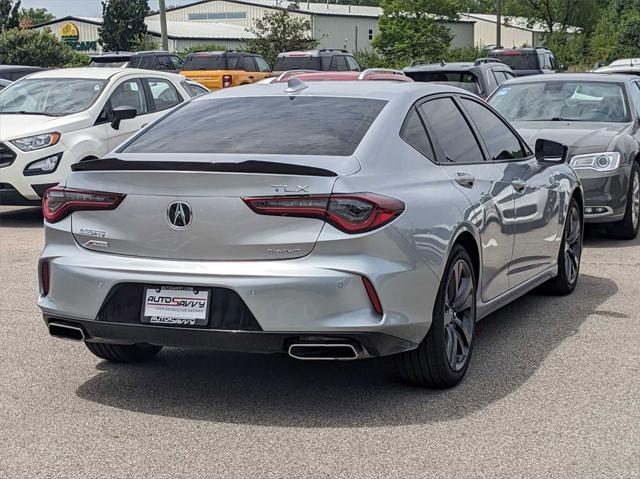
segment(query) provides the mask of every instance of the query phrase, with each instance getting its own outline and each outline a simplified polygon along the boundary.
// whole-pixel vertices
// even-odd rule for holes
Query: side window
[[[333,58],[330,69],[332,71],[349,71],[349,68],[345,59],[345,56],[341,55],[337,55],[333,57]]]
[[[255,57],[255,60],[259,71],[262,72],[269,72],[271,71],[271,67],[269,65],[266,60],[265,60],[261,57]]]
[[[428,137],[422,121],[419,116],[415,108],[412,107],[404,123],[400,134],[402,139],[429,159],[435,160],[435,157],[432,146]]]
[[[355,59],[356,58],[349,56],[345,56],[350,71],[360,71],[360,67],[358,63]]]
[[[125,107],[136,108],[138,116],[149,112],[143,88],[140,80],[132,79],[124,81],[116,87],[109,100],[109,107],[112,110],[118,107]],[[107,118],[108,120],[111,114],[107,114]]]
[[[158,70],[165,71],[173,71],[174,69],[174,65],[172,60],[170,56],[166,55],[165,55],[157,57],[158,63]]]
[[[189,94],[191,98],[197,97],[198,96],[209,92],[209,90],[202,86],[196,84],[192,82],[188,82],[184,81],[186,82],[182,82],[182,85]]]
[[[158,64],[158,59],[154,56],[145,56],[140,58],[139,68],[144,69],[154,70],[163,69],[163,67],[162,66]]]
[[[240,57],[236,55],[232,55],[234,56],[227,56],[226,59],[226,70],[236,70],[241,68],[242,66],[240,61]]]
[[[431,138],[439,144],[446,157],[447,161],[453,163],[471,163],[484,161],[484,157],[471,128],[460,111],[451,98],[441,98],[428,101],[419,106],[420,115],[427,123],[428,129],[431,134]]]
[[[477,102],[464,98],[460,100],[483,138],[490,155],[491,160],[496,161],[521,159],[527,157],[528,153],[516,135],[506,126],[502,120],[486,107]]]
[[[253,72],[257,71],[253,57],[249,56],[245,56],[241,58],[239,69],[243,70],[247,72]]]
[[[155,111],[163,111],[179,104],[182,100],[177,90],[168,80],[160,79],[148,79],[147,81],[155,107]]]
[[[635,105],[636,115],[638,117],[640,117],[640,81],[637,81],[630,84],[630,94],[632,103]]]
[[[184,62],[180,57],[174,55],[170,57],[170,58],[173,64],[174,70],[179,71],[181,70]]]

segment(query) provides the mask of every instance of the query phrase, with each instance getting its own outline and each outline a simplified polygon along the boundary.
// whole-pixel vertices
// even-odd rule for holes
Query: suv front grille
[[[15,152],[3,143],[0,143],[0,167],[6,167],[11,165],[15,160],[17,156]]]

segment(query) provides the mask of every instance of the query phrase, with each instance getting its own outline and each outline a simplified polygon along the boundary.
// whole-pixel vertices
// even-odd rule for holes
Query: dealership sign
[[[60,36],[62,40],[66,43],[72,48],[77,51],[97,51],[97,41],[79,41],[79,31],[76,25],[72,23],[68,22],[63,24],[60,31]]]

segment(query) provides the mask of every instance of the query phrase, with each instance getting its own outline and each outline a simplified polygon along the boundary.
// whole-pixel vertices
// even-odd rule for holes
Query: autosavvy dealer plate
[[[141,322],[150,324],[184,326],[199,326],[208,324],[209,296],[209,290],[183,286],[161,286],[157,287],[146,287]]]

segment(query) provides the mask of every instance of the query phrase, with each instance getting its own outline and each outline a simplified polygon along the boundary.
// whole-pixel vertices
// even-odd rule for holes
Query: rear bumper
[[[225,351],[235,351],[257,353],[286,353],[290,344],[316,341],[349,343],[361,348],[364,353],[362,357],[378,357],[397,353],[416,348],[417,344],[386,334],[373,332],[334,334],[323,332],[299,334],[282,332],[244,331],[232,331],[140,325],[126,325],[106,322],[86,320],[72,320],[44,315],[45,323],[60,323],[81,328],[87,341],[120,344],[150,344],[160,346],[211,349]]]

